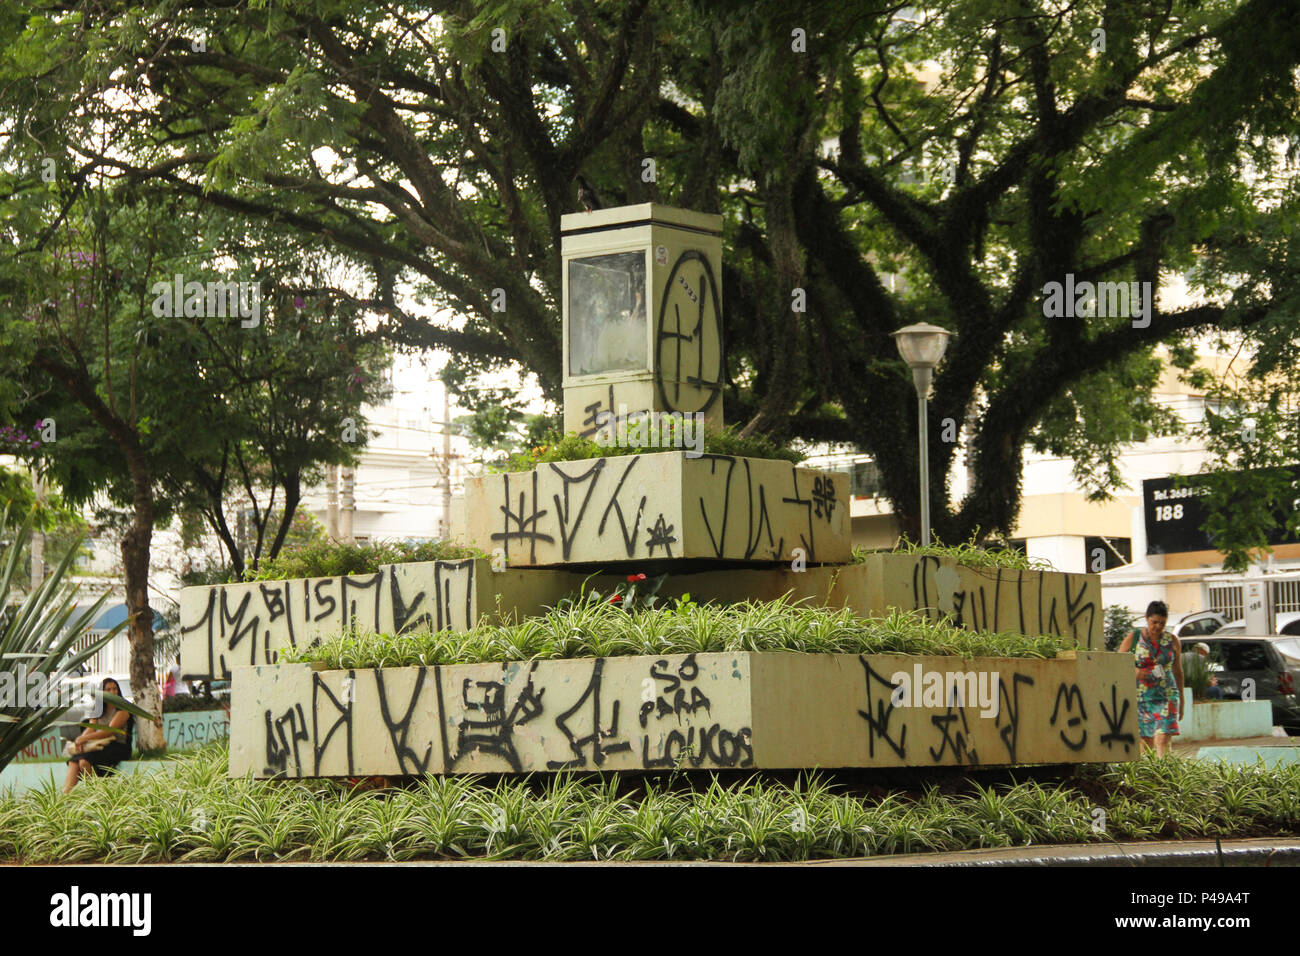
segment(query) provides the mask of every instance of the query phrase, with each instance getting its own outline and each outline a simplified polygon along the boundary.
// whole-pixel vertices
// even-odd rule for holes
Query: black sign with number
[[[1182,478],[1172,476],[1143,481],[1143,504],[1147,543],[1146,554],[1208,550],[1215,550],[1215,544],[1202,528],[1208,517],[1202,498],[1210,491],[1203,476],[1189,476]],[[1299,540],[1296,536],[1286,534],[1283,524],[1287,515],[1281,514],[1277,531],[1269,537],[1269,544],[1289,543]]]

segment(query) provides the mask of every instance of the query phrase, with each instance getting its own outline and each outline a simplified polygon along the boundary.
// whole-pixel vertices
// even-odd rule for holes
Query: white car
[[[1295,636],[1300,636],[1300,612],[1283,612],[1276,615],[1274,633],[1278,635]],[[1243,618],[1226,623],[1221,629],[1213,632],[1221,636],[1242,635],[1246,633],[1246,626]]]
[[[1175,635],[1181,639],[1211,634],[1219,632],[1226,622],[1224,618],[1220,613],[1212,611],[1199,611],[1183,615],[1172,628]]]

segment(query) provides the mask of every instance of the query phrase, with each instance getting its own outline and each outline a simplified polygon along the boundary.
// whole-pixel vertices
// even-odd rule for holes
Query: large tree
[[[915,420],[911,385],[889,333],[922,317],[956,332],[931,401],[933,526],[946,538],[1011,528],[1018,511],[1024,442],[1074,457],[1078,478],[1097,496],[1114,488],[1120,442],[1174,426],[1151,399],[1159,343],[1190,368],[1192,336],[1213,328],[1247,331],[1278,316],[1271,294],[1125,316],[1047,315],[1044,286],[1067,279],[1159,283],[1245,235],[1296,173],[1278,162],[1278,140],[1294,130],[1300,11],[1268,0],[1044,1],[963,0],[935,4],[699,3],[682,0],[462,3],[268,0],[207,5],[17,0],[6,9],[10,101],[30,160],[44,152],[119,173],[141,189],[187,198],[322,240],[366,269],[392,341],[453,350],[463,368],[527,367],[553,399],[560,387],[559,216],[577,210],[573,178],[582,173],[610,203],[655,199],[726,215],[725,328],[729,349],[728,416],[779,437],[848,442],[873,454],[904,527],[917,527]],[[945,421],[972,423],[974,489],[954,502],[946,484],[956,449]],[[432,321],[404,310],[406,287],[450,312]],[[1278,266],[1279,250],[1263,251],[1246,282]],[[792,310],[792,290],[805,290],[807,312]]]
[[[255,542],[247,555],[223,536],[238,571],[247,556],[274,555],[285,539],[304,484],[322,462],[351,463],[367,438],[360,407],[382,394],[375,365],[384,353],[358,324],[359,312],[342,293],[317,287],[293,245],[242,227],[219,210],[194,209],[189,201],[152,202],[131,194],[125,184],[88,173],[46,183],[37,176],[6,176],[0,210],[15,227],[16,237],[0,253],[0,421],[41,424],[42,439],[17,450],[43,470],[71,502],[86,503],[103,494],[126,512],[120,551],[131,648],[131,680],[141,707],[159,714],[148,581],[153,531],[180,506],[199,509],[221,535],[233,489],[268,501],[254,513]],[[141,726],[141,746],[162,747],[160,725]],[[229,297],[227,282],[246,283]],[[169,295],[178,281],[185,295]],[[234,261],[231,272],[217,266]]]

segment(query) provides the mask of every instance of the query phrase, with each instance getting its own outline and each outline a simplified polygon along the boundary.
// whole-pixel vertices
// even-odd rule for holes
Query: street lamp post
[[[934,369],[942,359],[951,333],[946,329],[926,323],[917,323],[900,329],[893,333],[901,356],[911,369],[918,398],[919,432],[919,454],[921,545],[930,545],[929,473],[928,452],[928,422],[927,405]]]

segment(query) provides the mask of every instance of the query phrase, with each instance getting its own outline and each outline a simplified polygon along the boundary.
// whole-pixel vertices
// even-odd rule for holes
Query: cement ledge
[[[973,866],[977,867],[1034,866],[1220,866],[1220,849],[1224,866],[1300,866],[1300,837],[1261,837],[1224,840],[1217,846],[1214,840],[1164,841],[1048,845],[870,857],[854,859],[808,861],[808,865],[829,866]]]

